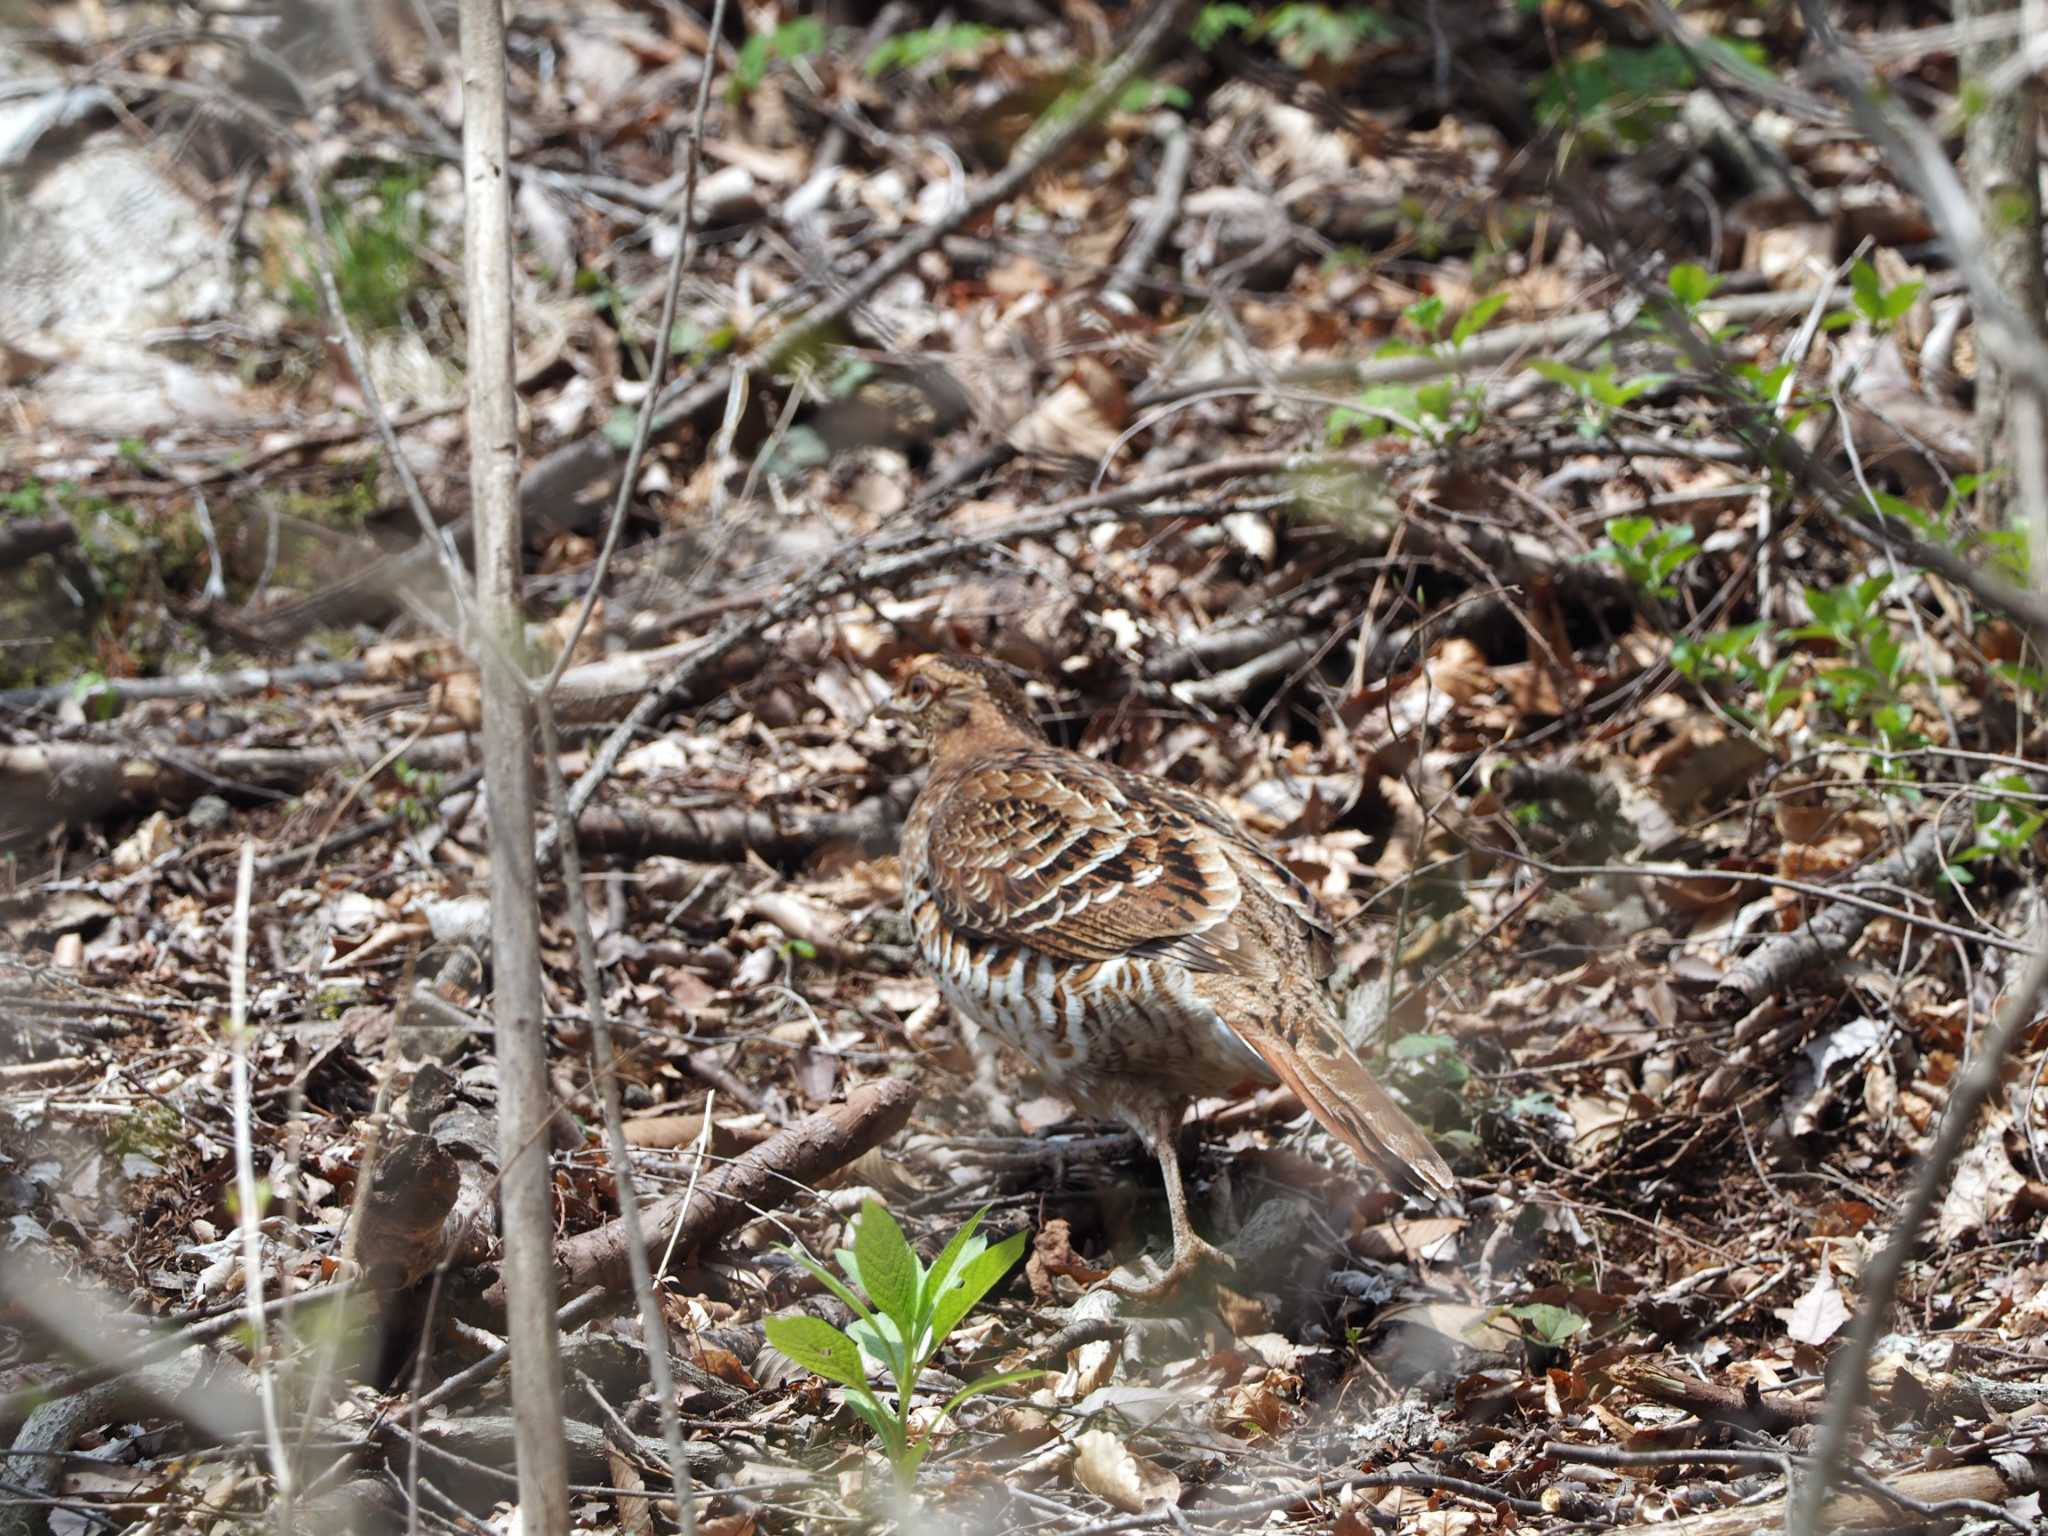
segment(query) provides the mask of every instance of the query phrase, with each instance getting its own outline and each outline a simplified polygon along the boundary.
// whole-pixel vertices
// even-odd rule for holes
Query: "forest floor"
[[[1544,4],[1057,7],[1035,0],[819,16],[769,4],[712,24],[676,0],[623,0],[510,18],[527,592],[534,655],[565,666],[553,700],[584,874],[571,905],[547,813],[541,890],[562,1301],[597,1292],[563,1328],[577,1530],[669,1530],[676,1512],[621,1249],[573,910],[589,914],[642,1202],[678,1228],[661,1287],[703,1533],[867,1527],[1100,1534],[1138,1529],[1774,1531],[1840,1380],[1829,1380],[1961,1069],[2043,939],[2044,680],[2022,542],[1983,510],[1970,301],[1918,196],[1858,132],[1791,7]],[[478,695],[444,569],[468,547],[458,88],[452,19],[434,7],[203,12],[57,1],[0,51],[0,161],[20,167],[0,255],[0,1197],[5,1212],[0,1531],[230,1530],[279,1508],[265,1367],[307,1529],[505,1529],[513,1494],[492,1216],[497,1149]],[[1199,1225],[1239,1257],[1229,1283],[1144,1308],[1099,1283],[1166,1235],[1159,1171],[1122,1129],[1082,1122],[1023,1061],[978,1048],[913,964],[894,851],[920,758],[880,705],[902,660],[962,650],[1018,668],[1058,741],[1197,786],[1267,839],[1335,913],[1359,1043],[1454,1163],[1463,1211],[1403,1204],[1279,1092],[1197,1105],[1182,1139]],[[2048,1019],[2029,1024],[1942,1186],[1876,1349],[1836,1528],[2037,1530],[2048,1459]],[[927,1257],[976,1212],[1030,1256],[949,1338],[914,1401],[934,1444],[905,1512],[845,1395],[765,1342],[770,1315],[849,1317],[784,1247],[828,1255],[877,1199]],[[1894,110],[1951,129],[1958,68],[1942,12],[1912,4],[1834,8]],[[237,1144],[262,1189],[259,1274],[245,1264]],[[964,1380],[1027,1367],[1042,1373],[935,1417]],[[658,354],[669,356],[644,452],[627,462]],[[242,1327],[255,1278],[268,1316],[260,1354]],[[1109,112],[1075,108],[1121,58]]]

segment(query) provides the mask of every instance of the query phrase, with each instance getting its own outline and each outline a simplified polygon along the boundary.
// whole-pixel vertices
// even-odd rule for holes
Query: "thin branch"
[[[2048,989],[2048,924],[2035,924],[2041,943],[1957,1079],[1934,1144],[1926,1154],[1888,1242],[1863,1274],[1856,1314],[1848,1342],[1831,1363],[1829,1411],[1822,1424],[1809,1474],[1800,1481],[1785,1527],[1790,1536],[1815,1536],[1835,1472],[1846,1458],[1855,1420],[1868,1398],[1868,1366],[1877,1341],[1885,1331],[1904,1270],[1920,1240],[1920,1231],[1941,1194],[1981,1109],[1997,1089],[2003,1064],[2019,1034],[2035,1020]]]
[[[635,487],[639,465],[654,424],[661,383],[668,369],[681,280],[694,244],[695,197],[712,82],[716,72],[716,41],[721,35],[728,0],[715,0],[699,82],[677,222],[676,245],[667,273],[653,359],[606,534],[584,598],[556,660],[538,691],[543,699],[551,695],[568,667],[593,611],[602,594],[606,575],[617,547]]]
[[[695,1508],[669,1356],[669,1337],[642,1238],[638,1193],[633,1181],[633,1163],[623,1130],[623,1108],[597,952],[585,899],[580,855],[573,836],[562,843],[562,873],[566,906],[575,943],[591,1035],[590,1052],[601,1104],[606,1142],[620,1218],[626,1237],[632,1287],[639,1308],[645,1352],[668,1456],[677,1515],[686,1536],[695,1536]],[[556,818],[567,820],[567,793],[559,763],[559,744],[552,712],[544,693],[537,702],[549,796]]]
[[[241,1239],[245,1309],[260,1392],[264,1436],[276,1494],[279,1533],[291,1532],[294,1483],[292,1462],[285,1446],[273,1365],[267,1346],[267,1316],[264,1299],[261,1206],[254,1170],[250,1068],[251,1045],[247,1016],[248,946],[254,851],[253,841],[245,840],[241,848],[232,923],[229,1035],[232,1048],[231,1081],[238,1225]]]
[[[535,822],[529,697],[520,591],[522,532],[518,496],[519,448],[514,369],[505,31],[501,0],[464,0],[459,11],[463,92],[464,269],[469,360],[469,475],[476,532],[477,620],[470,631],[482,671],[482,726],[488,809],[496,1045],[501,1097],[501,1209],[508,1337],[513,1353],[519,1503],[525,1528],[533,1536],[562,1536],[569,1528],[567,1447],[561,1410],[562,1380],[549,1249],[554,1224],[547,1129],[552,1117],[545,1005],[541,987],[536,871],[531,857]]]

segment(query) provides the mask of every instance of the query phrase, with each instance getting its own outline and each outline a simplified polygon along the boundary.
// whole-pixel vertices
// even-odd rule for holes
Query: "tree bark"
[[[2037,144],[2037,94],[2030,72],[2006,92],[1985,88],[1984,81],[2026,41],[2023,32],[1980,41],[1960,50],[1961,96],[1968,112],[1963,161],[1964,182],[1983,219],[1986,259],[2001,287],[2035,332],[2041,328],[2044,305],[2043,259]],[[1989,470],[2004,470],[1987,478],[1979,490],[1979,509],[1987,528],[2009,527],[2019,490],[2015,474],[2016,430],[2023,430],[2029,412],[2019,408],[2018,389],[1993,348],[1977,348],[1976,410],[1980,462]],[[1967,35],[1976,23],[2017,10],[2021,0],[1957,0],[1954,21]]]
[[[496,1042],[501,1078],[501,1195],[521,1528],[535,1536],[564,1536],[569,1527],[568,1466],[562,1419],[562,1372],[555,1326],[549,1124],[551,1108],[538,946],[537,875],[533,855],[535,793],[520,581],[522,544],[518,496],[518,430],[514,380],[505,41],[501,0],[463,0],[460,13],[463,108],[466,321],[468,334],[470,484],[476,529],[477,595],[474,638],[482,670],[482,723],[490,831]]]

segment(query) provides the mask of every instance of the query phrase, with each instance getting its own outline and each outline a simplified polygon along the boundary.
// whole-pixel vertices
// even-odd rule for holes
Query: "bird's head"
[[[1045,739],[1026,696],[1015,680],[998,665],[975,658],[932,653],[917,657],[903,668],[888,714],[907,722],[936,752],[955,744],[980,744],[1020,738],[1040,743]]]

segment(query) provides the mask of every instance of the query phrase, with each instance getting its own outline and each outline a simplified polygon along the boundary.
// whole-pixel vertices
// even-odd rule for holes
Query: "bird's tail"
[[[1367,1069],[1331,1024],[1315,1018],[1246,1037],[1248,1041],[1321,1125],[1405,1193],[1427,1195],[1452,1206],[1458,1203],[1456,1177],[1423,1131]]]

